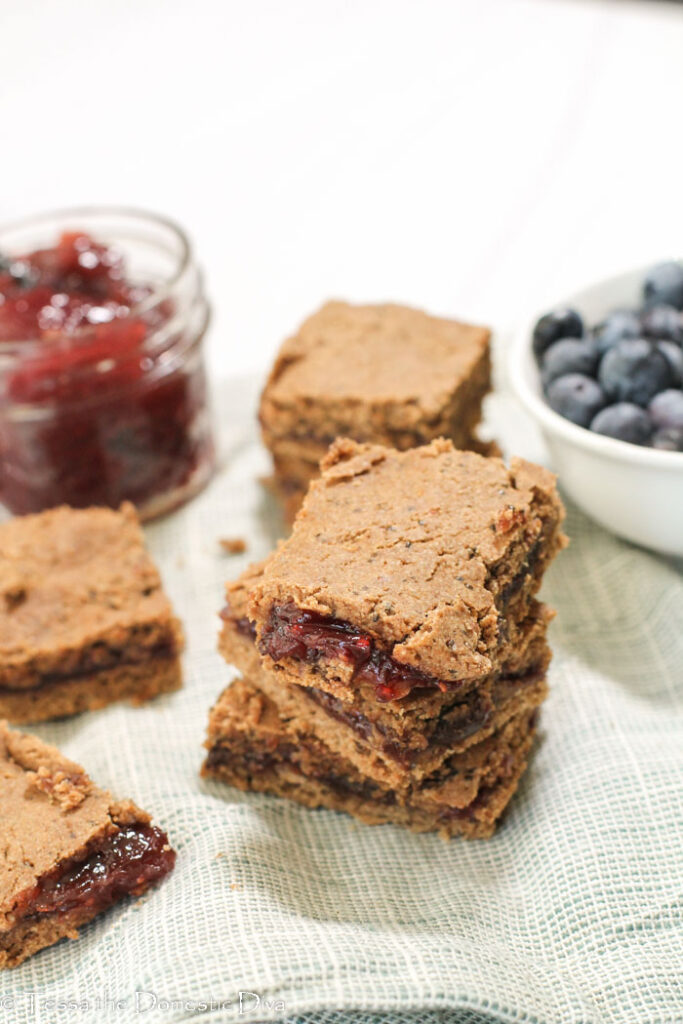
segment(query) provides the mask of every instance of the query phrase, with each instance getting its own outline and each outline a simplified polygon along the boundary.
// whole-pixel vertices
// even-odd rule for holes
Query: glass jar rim
[[[172,235],[178,244],[179,248],[176,267],[171,275],[157,285],[152,286],[149,294],[129,309],[126,319],[141,315],[168,299],[191,267],[192,248],[188,235],[176,221],[162,214],[133,206],[89,204],[85,205],[60,208],[26,216],[13,221],[0,223],[0,240],[4,234],[37,228],[56,220],[72,220],[77,224],[78,220],[86,217],[107,216],[136,219],[158,226]],[[18,345],[25,353],[35,346],[39,346],[44,351],[52,342],[37,338],[18,341],[8,340],[0,343],[0,357],[14,354]],[[60,344],[56,338],[54,344]]]

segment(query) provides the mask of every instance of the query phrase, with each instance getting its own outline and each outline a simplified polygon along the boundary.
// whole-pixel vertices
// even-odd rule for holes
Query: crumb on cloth
[[[240,554],[245,552],[247,547],[246,542],[242,537],[226,537],[224,538],[219,538],[219,544],[223,551],[229,554]]]

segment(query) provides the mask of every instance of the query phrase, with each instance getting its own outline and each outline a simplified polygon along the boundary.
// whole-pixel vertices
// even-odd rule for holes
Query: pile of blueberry
[[[643,301],[640,309],[616,309],[599,324],[587,329],[579,313],[569,308],[554,310],[540,318],[533,331],[533,350],[540,368],[545,398],[553,410],[574,423],[598,433],[624,441],[670,451],[683,451],[683,264],[668,262],[653,267],[643,282]]]

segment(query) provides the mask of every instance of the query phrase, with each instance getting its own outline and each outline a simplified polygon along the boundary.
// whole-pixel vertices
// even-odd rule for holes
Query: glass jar
[[[203,357],[203,340],[210,314],[200,273],[183,230],[168,220],[144,212],[117,208],[81,208],[42,215],[0,230],[0,334],[0,500],[16,515],[62,504],[118,506],[124,499],[134,502],[143,520],[165,513],[193,496],[209,480],[215,463]]]

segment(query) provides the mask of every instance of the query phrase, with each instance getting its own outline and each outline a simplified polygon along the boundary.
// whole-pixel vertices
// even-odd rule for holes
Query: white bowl
[[[683,556],[683,454],[646,448],[593,433],[568,421],[553,411],[543,398],[539,374],[531,346],[533,328],[539,317],[552,308],[571,306],[579,311],[587,325],[598,323],[611,310],[621,307],[639,307],[642,279],[649,269],[648,265],[602,281],[550,304],[528,321],[514,340],[509,355],[509,379],[515,394],[539,425],[547,443],[560,484],[579,507],[608,530],[639,545],[667,555]]]

